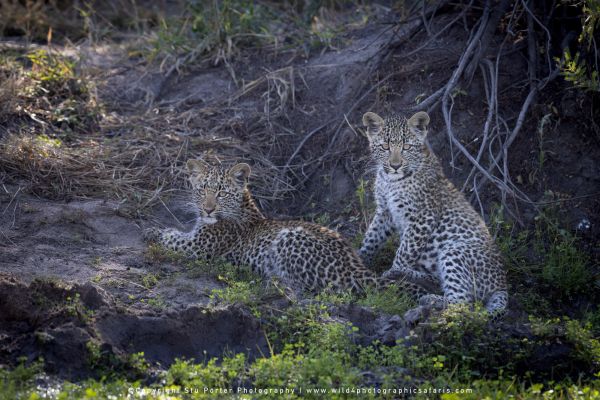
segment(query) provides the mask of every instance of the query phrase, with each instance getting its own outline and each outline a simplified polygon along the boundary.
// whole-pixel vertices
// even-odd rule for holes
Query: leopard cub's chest
[[[416,200],[411,192],[405,186],[384,180],[379,180],[377,183],[378,206],[387,209],[392,219],[393,224],[397,227],[404,227],[413,219],[415,210],[418,209]]]

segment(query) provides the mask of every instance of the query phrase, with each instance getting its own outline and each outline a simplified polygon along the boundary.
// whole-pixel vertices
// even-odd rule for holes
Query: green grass
[[[264,299],[278,290],[247,268],[234,266],[222,260],[192,260],[157,249],[150,250],[155,256],[183,266],[190,277],[211,276],[222,282],[224,287],[211,291],[211,304],[237,304],[250,309],[261,321],[269,346],[269,352],[252,361],[243,354],[224,353],[223,357],[205,360],[178,360],[164,371],[154,372],[159,377],[154,381],[143,380],[152,370],[140,353],[121,360],[109,359],[95,342],[88,343],[89,363],[103,377],[75,384],[63,382],[50,398],[102,398],[121,395],[131,388],[150,389],[148,398],[158,398],[157,389],[179,391],[173,398],[224,398],[239,387],[254,388],[286,388],[295,392],[284,394],[289,398],[298,398],[301,389],[303,398],[319,398],[323,396],[306,392],[308,388],[373,387],[389,388],[406,387],[422,391],[434,386],[445,392],[440,398],[530,398],[549,399],[600,398],[600,385],[596,382],[600,372],[599,311],[592,305],[576,319],[562,316],[555,308],[555,301],[590,292],[575,290],[573,282],[578,282],[578,267],[571,271],[572,276],[548,279],[545,271],[570,271],[566,267],[579,263],[587,269],[590,260],[580,256],[577,239],[557,228],[558,222],[544,217],[531,230],[522,235],[510,224],[498,218],[496,222],[499,247],[508,255],[513,253],[507,262],[512,279],[520,283],[514,296],[524,310],[533,315],[528,323],[518,322],[521,330],[529,326],[530,332],[522,333],[514,331],[507,325],[492,325],[480,304],[473,307],[453,306],[414,329],[392,346],[379,343],[359,344],[356,340],[359,329],[333,315],[330,307],[354,303],[388,314],[402,314],[414,305],[395,285],[380,291],[369,290],[363,295],[325,290],[312,300],[300,302],[289,299],[289,305],[279,309]],[[35,398],[45,391],[34,383],[42,368],[37,364],[27,367],[23,364],[0,374],[0,389],[14,398]],[[546,369],[534,369],[528,361],[548,351],[558,343],[569,351]],[[534,279],[537,285],[551,291],[555,300],[524,284],[523,277]],[[185,395],[185,387],[209,387],[213,392]],[[281,393],[267,395],[251,394],[251,398],[281,398]],[[80,314],[79,303],[74,296],[68,306]],[[397,398],[398,394],[393,391],[378,393],[381,398]],[[347,398],[357,396],[327,392],[329,398]],[[456,388],[469,388],[471,393],[453,393]],[[360,398],[374,398],[374,393],[365,392]],[[156,283],[147,276],[148,286]]]
[[[245,0],[226,0],[217,2],[187,2],[181,14],[161,19],[157,28],[150,33],[147,48],[141,53],[149,62],[156,62],[169,72],[180,69],[190,64],[200,61],[210,61],[214,64],[224,63],[228,64],[240,54],[251,49],[257,50],[302,49],[306,52],[316,49],[334,48],[339,34],[345,31],[350,22],[358,25],[366,23],[369,13],[369,8],[354,1],[320,1],[298,2],[294,1],[280,2],[257,2]],[[346,16],[342,19],[324,20],[322,9],[335,9]],[[361,9],[362,13],[352,13],[356,8]]]
[[[152,263],[159,264],[167,262],[174,263],[180,263],[186,260],[186,256],[182,253],[171,250],[164,247],[159,244],[155,243],[150,243],[146,248],[144,253],[144,257],[147,262]]]
[[[23,86],[19,94],[28,104],[29,112],[35,112],[42,118],[63,131],[61,135],[63,139],[70,140],[70,131],[87,132],[96,126],[103,111],[94,94],[95,89],[91,80],[88,79],[77,70],[77,61],[56,53],[44,50],[38,50],[28,54],[27,58],[31,63],[31,68],[25,73],[27,85]],[[39,103],[41,97],[45,98],[50,104]]]
[[[416,390],[426,390],[433,387],[443,391],[443,398],[505,398],[511,396],[524,399],[535,398],[543,399],[600,398],[600,384],[589,371],[578,379],[542,380],[526,373],[520,375],[517,367],[505,362],[502,355],[508,352],[513,361],[530,356],[536,345],[543,344],[555,334],[557,322],[564,328],[563,339],[586,352],[587,362],[598,364],[598,341],[591,336],[588,328],[572,320],[546,321],[532,321],[536,338],[511,344],[510,348],[500,341],[501,333],[488,326],[484,313],[480,310],[471,311],[457,307],[446,312],[423,332],[413,333],[394,346],[385,346],[376,342],[366,346],[357,344],[351,339],[356,327],[329,319],[326,308],[314,304],[305,309],[288,310],[286,318],[270,328],[284,339],[281,345],[273,343],[272,353],[251,361],[243,354],[226,355],[219,360],[214,358],[206,361],[178,360],[159,375],[155,383],[144,383],[115,374],[96,380],[89,380],[75,384],[66,382],[49,393],[35,383],[43,365],[39,361],[28,366],[23,362],[12,370],[0,370],[0,392],[4,398],[25,399],[42,397],[78,399],[99,397],[122,396],[130,390],[145,389],[149,399],[159,398],[158,389],[172,391],[173,398],[226,398],[239,387],[269,389],[289,389],[284,398],[298,399],[300,389],[304,398],[324,398],[307,391],[313,388],[372,388],[365,380],[365,376],[377,376],[382,389],[392,388],[377,397],[391,399],[399,397],[393,388],[406,387]],[[141,354],[132,355],[129,365],[139,373],[148,373],[148,365]],[[89,347],[96,363],[103,359],[98,347],[93,344]],[[356,394],[334,394],[328,391],[327,398],[355,398]],[[266,395],[248,395],[252,398],[282,398],[282,393]],[[185,395],[185,388],[200,388],[201,392],[194,395]],[[365,392],[359,398],[375,398],[374,393]],[[452,393],[459,388],[470,389],[470,393]],[[203,393],[203,387],[212,389],[212,393]]]
[[[395,285],[391,285],[383,289],[379,290],[371,288],[367,289],[365,296],[358,300],[358,304],[369,307],[384,313],[402,315],[410,309],[416,306],[416,304],[412,298],[406,293],[402,293],[400,288]]]
[[[89,321],[94,315],[94,311],[89,309],[85,306],[81,300],[79,292],[74,294],[74,295],[66,297],[65,302],[64,309],[67,313],[67,314],[77,318],[84,322]]]
[[[148,273],[144,275],[143,275],[141,279],[142,287],[143,285],[146,289],[150,289],[154,287],[158,284],[159,280],[159,276],[156,274],[152,273]]]
[[[227,286],[222,289],[212,289],[210,297],[211,304],[225,303],[226,304],[243,304],[251,308],[257,316],[259,313],[257,307],[261,299],[262,292],[262,286],[260,282],[248,282],[226,281]]]
[[[221,2],[195,3],[189,2],[182,17],[168,20],[164,19],[160,22],[159,28],[150,43],[151,47],[147,56],[151,60],[158,59],[162,61],[170,59],[177,59],[186,53],[186,62],[190,62],[199,57],[210,55],[217,61],[229,61],[241,47],[266,45],[275,41],[275,37],[269,34],[268,22],[276,18],[269,8],[259,3],[243,0],[226,0]]]
[[[492,230],[496,237],[496,242],[504,256],[509,275],[516,281],[535,280],[537,284],[548,288],[552,293],[560,298],[570,298],[575,295],[589,294],[594,291],[597,278],[593,270],[591,260],[588,254],[581,248],[580,239],[568,230],[562,228],[561,220],[557,217],[558,211],[554,209],[545,210],[535,218],[535,222],[532,228],[520,230],[511,222],[503,218],[502,209],[498,208],[492,215],[491,220]],[[537,303],[545,308],[543,299],[535,298],[536,294],[524,287],[525,293],[521,293],[529,305]],[[534,312],[534,307],[529,309]]]
[[[146,304],[155,309],[160,310],[164,309],[168,306],[167,305],[163,297],[159,295],[157,295],[153,297],[143,298],[139,301]]]
[[[371,308],[382,313],[402,315],[410,309],[416,306],[415,301],[407,294],[402,292],[398,286],[392,284],[386,288],[378,289],[370,287],[363,293],[358,295],[348,291],[337,291],[327,288],[314,297],[316,301],[323,303],[338,306],[346,304],[355,303],[362,306]]]
[[[7,393],[8,398],[35,398],[45,396],[52,398],[103,398],[123,395],[129,390],[145,389],[149,398],[158,398],[158,389],[176,391],[173,398],[224,398],[239,387],[254,388],[288,388],[287,398],[298,398],[301,389],[303,398],[323,398],[306,391],[311,388],[372,387],[371,379],[375,378],[381,388],[409,387],[416,391],[435,387],[446,391],[441,398],[538,398],[542,399],[598,398],[600,388],[595,378],[600,370],[600,343],[597,338],[598,310],[593,307],[582,316],[585,322],[565,317],[532,317],[529,322],[531,334],[507,334],[504,326],[489,325],[487,313],[478,304],[474,309],[453,305],[391,346],[379,343],[363,344],[356,342],[357,328],[331,315],[330,306],[357,303],[389,314],[401,314],[414,305],[393,285],[381,291],[370,290],[362,296],[326,290],[308,302],[294,302],[282,309],[274,309],[263,300],[269,286],[248,268],[239,268],[221,260],[210,261],[190,260],[174,255],[173,260],[184,266],[189,274],[214,276],[225,286],[212,292],[211,303],[235,303],[247,307],[260,318],[269,344],[269,353],[251,361],[243,354],[225,354],[220,359],[196,360],[178,360],[164,371],[154,372],[159,377],[151,381],[145,380],[152,369],[142,355],[136,354],[120,359],[103,352],[97,342],[88,343],[88,365],[99,374],[98,378],[76,383],[63,382],[49,394],[35,382],[41,371],[41,364],[19,364],[12,370],[0,371],[0,393]],[[555,342],[571,350],[552,366],[553,372],[531,370],[528,362],[534,355],[545,352]],[[551,305],[542,297],[531,295],[531,308],[549,307],[544,313],[552,314]],[[81,314],[79,298],[72,296],[66,306],[76,314]],[[186,387],[212,388],[212,392],[188,395],[184,393]],[[540,261],[537,278],[543,281],[543,266],[552,256],[548,254]],[[396,399],[399,395],[392,390],[379,393],[380,398]],[[281,398],[281,393],[262,396],[254,394],[252,398]],[[353,395],[328,393],[329,398],[347,398]],[[452,393],[455,388],[469,388],[471,393]],[[365,392],[360,398],[374,398],[374,393]],[[530,254],[524,254],[523,259],[528,261]],[[545,246],[553,246],[553,242],[544,242]]]
[[[224,261],[217,261],[214,263],[209,263],[201,262],[204,272],[209,274],[224,284],[225,287],[217,289],[212,289],[209,296],[211,305],[214,306],[218,304],[241,304],[247,306],[257,318],[261,316],[260,306],[265,299],[279,293],[279,289],[274,281],[267,281],[260,275],[252,271],[249,267],[241,266],[235,266]],[[193,266],[197,267],[198,263],[194,261]],[[211,266],[206,268],[207,264]]]
[[[545,260],[542,270],[542,277],[546,282],[567,294],[589,291],[593,289],[594,281],[589,258],[587,254],[583,253],[577,246],[577,239],[568,233],[564,233],[553,238],[547,246],[547,251]]]

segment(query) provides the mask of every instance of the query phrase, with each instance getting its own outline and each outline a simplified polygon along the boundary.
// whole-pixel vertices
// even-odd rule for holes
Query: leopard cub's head
[[[425,143],[425,139],[430,118],[426,112],[418,112],[408,119],[401,116],[389,117],[385,119],[372,112],[366,112],[363,117],[363,123],[367,128],[367,136],[369,140],[372,157],[377,164],[378,168],[382,168],[385,173],[395,178],[404,178],[409,176],[418,169],[424,157],[427,153],[427,147]]]
[[[213,224],[220,220],[236,220],[241,215],[244,193],[251,170],[249,164],[241,163],[227,169],[220,166],[213,166],[201,160],[195,160],[189,159],[187,163],[192,189],[193,203],[198,209],[201,222],[208,224]]]

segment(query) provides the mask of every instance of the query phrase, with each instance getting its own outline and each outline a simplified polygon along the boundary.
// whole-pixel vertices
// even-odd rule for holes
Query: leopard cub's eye
[[[406,142],[403,146],[404,151],[405,150],[408,150],[413,146],[407,143]]]
[[[387,143],[383,143],[381,146],[382,149],[385,150],[389,150],[389,143],[385,142]]]
[[[218,192],[216,197],[219,198],[220,198],[224,197],[225,193],[222,191],[220,191]]]

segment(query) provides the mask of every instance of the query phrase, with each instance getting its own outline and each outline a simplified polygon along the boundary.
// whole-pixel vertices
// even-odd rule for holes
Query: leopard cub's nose
[[[211,206],[206,206],[204,209],[207,214],[209,215],[215,210],[216,206],[214,205],[209,205]]]
[[[390,162],[390,167],[396,171],[402,166],[402,162]]]

